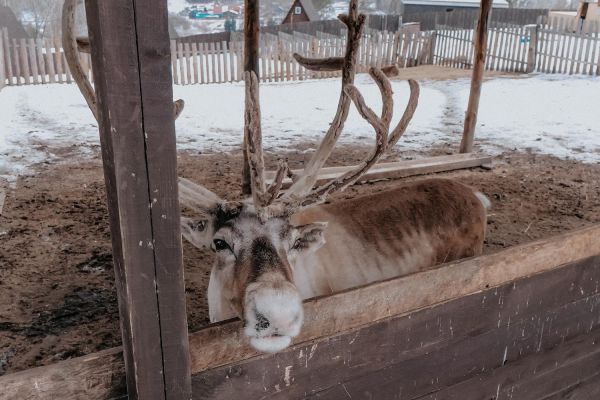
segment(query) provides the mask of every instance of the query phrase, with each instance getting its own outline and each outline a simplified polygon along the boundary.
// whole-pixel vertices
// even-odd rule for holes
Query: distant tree
[[[23,24],[32,38],[39,38],[56,36],[60,35],[62,1],[52,0],[6,0],[3,2],[12,9]]]

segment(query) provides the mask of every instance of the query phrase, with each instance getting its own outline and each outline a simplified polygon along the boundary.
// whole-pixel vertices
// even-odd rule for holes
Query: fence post
[[[437,31],[433,31],[430,35],[429,42],[429,47],[430,45],[429,52],[427,62],[427,64],[429,64],[433,65],[434,63],[435,52],[437,43]]]
[[[0,29],[0,91],[6,85],[5,82],[6,78],[5,67],[5,56],[4,43],[2,39],[3,33],[2,29],[1,31]]]
[[[528,51],[527,68],[526,72],[531,73],[535,71],[537,57],[538,39],[538,35],[539,25],[526,25],[525,28],[527,29],[528,35],[530,39]]]

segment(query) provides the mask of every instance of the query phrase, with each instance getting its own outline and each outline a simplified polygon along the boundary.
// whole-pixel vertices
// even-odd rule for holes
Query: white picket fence
[[[343,56],[346,48],[346,38],[322,33],[312,36],[300,33],[288,34],[281,32],[277,35],[263,33],[260,45],[259,75],[262,82],[292,81],[310,79],[318,79],[339,76],[342,72],[317,72],[307,70],[296,62],[292,54],[297,53],[310,57],[330,57]],[[171,45],[173,78],[175,84],[187,85],[192,84],[217,83],[240,81],[242,77],[243,65],[243,43],[239,41],[208,43],[182,43],[173,41]],[[385,66],[394,64],[405,68],[430,62],[432,33],[423,32],[418,33],[386,32],[372,31],[364,36],[359,49],[358,68],[359,72],[366,72],[370,66]]]
[[[260,79],[265,82],[271,82],[326,78],[338,76],[341,72],[316,72],[307,70],[297,63],[293,56],[294,52],[310,57],[324,57],[343,56],[346,45],[346,38],[322,33],[312,36],[300,33],[288,34],[281,32],[277,35],[263,34],[260,49]],[[73,79],[66,62],[65,55],[59,40],[10,39],[4,31],[0,43],[0,81],[6,85],[25,85],[49,83],[71,83]],[[182,85],[233,82],[240,81],[242,77],[243,43],[239,41],[203,43],[186,43],[172,40],[171,45],[172,70],[174,83]],[[385,66],[394,64],[403,67],[408,67],[431,62],[432,46],[431,39],[433,34],[429,32],[410,33],[396,32],[382,32],[369,30],[363,37],[359,51],[358,71],[365,72],[371,66]],[[80,58],[84,70],[93,82],[90,55],[81,53]]]

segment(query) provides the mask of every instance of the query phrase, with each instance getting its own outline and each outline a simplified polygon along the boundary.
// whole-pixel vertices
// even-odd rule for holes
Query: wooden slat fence
[[[539,24],[522,26],[504,23],[492,23],[489,30],[486,69],[497,71],[600,75],[600,22],[591,20],[581,25],[575,18],[541,18]],[[399,31],[385,31],[366,29],[359,49],[358,72],[366,72],[371,65],[380,67],[393,64],[403,67],[432,64],[464,69],[472,68],[473,62],[473,29],[438,25],[438,31],[416,32],[406,29]],[[296,32],[263,33],[261,37],[260,79],[264,82],[276,82],[326,78],[339,76],[339,72],[316,72],[306,70],[292,58],[295,52],[311,57],[343,56],[346,45],[346,36],[318,30],[311,34]],[[38,40],[9,38],[5,29],[0,34],[0,86],[54,83],[72,83],[72,78],[59,40],[43,39]],[[171,43],[173,83],[182,85],[233,82],[242,80],[243,46],[239,35],[232,34],[230,41],[193,42],[178,40]],[[80,54],[84,70],[92,80],[90,55]]]
[[[292,55],[296,52],[312,57],[322,57],[343,56],[346,45],[346,37],[318,31],[313,35],[296,32],[289,34],[281,31],[277,35],[263,32],[261,41],[260,78],[263,82],[275,82],[325,78],[339,76],[340,72],[315,72],[306,70],[296,62]],[[234,82],[242,80],[243,45],[241,41],[229,41],[198,43],[178,40],[171,42],[172,71],[174,83],[183,85]],[[58,40],[11,39],[2,33],[3,51],[4,78],[5,85],[26,85],[46,83],[71,83],[73,79],[66,63],[64,53]],[[403,67],[407,67],[430,63],[433,33],[423,32],[409,33],[368,30],[363,37],[358,68],[360,72],[366,72],[371,65],[380,67],[395,64]],[[81,60],[84,70],[92,80],[91,62],[89,54],[80,54]]]
[[[486,61],[486,70],[510,72],[532,72],[574,74],[600,75],[600,23],[592,20],[580,26],[573,18],[551,18],[540,25],[515,26],[511,24],[491,23],[488,35],[488,51]],[[473,29],[458,29],[441,25],[437,31],[433,60],[434,64],[458,68],[471,68],[473,63],[473,52],[472,47]]]
[[[558,18],[551,18],[537,27],[538,45],[536,63],[536,71],[548,73],[600,75],[600,21],[591,21],[581,24],[574,18]]]

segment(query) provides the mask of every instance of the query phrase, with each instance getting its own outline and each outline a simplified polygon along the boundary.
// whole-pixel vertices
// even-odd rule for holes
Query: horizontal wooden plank
[[[397,179],[412,176],[429,174],[464,169],[479,167],[483,167],[490,168],[492,164],[492,157],[482,157],[471,154],[456,154],[454,155],[440,156],[416,160],[382,163],[377,164],[364,175],[360,179],[361,182],[383,179]],[[354,166],[344,166],[342,167],[330,167],[324,168],[320,171],[317,184],[321,184],[340,176],[354,168]],[[266,174],[267,182],[272,182],[275,172],[269,170]],[[291,180],[287,178],[284,181],[284,187],[289,187]],[[303,170],[293,170],[292,172],[299,175]]]
[[[305,323],[302,334],[295,342],[305,346],[309,354],[315,340],[321,340],[395,316],[400,316],[422,308],[449,301],[503,285],[525,277],[553,270],[560,266],[596,255],[600,248],[600,224],[561,235],[549,239],[510,248],[497,253],[443,265],[436,269],[412,275],[372,284],[333,295],[309,300],[305,304]],[[256,357],[253,361],[272,357],[267,355],[258,356],[247,344],[241,333],[242,323],[234,320],[213,325],[190,335],[190,348],[192,360],[192,370],[195,374],[211,369]],[[0,376],[0,387],[16,387],[20,390],[31,391],[30,382],[52,380],[56,397],[74,390],[67,382],[77,381],[89,387],[88,382],[94,383],[97,392],[114,393],[112,384],[106,379],[98,383],[97,374],[83,367],[85,358],[79,358],[24,372],[31,375],[29,379],[14,379],[14,375]],[[123,371],[123,364],[116,348],[109,356],[100,353],[88,357],[95,357],[96,369],[108,371]],[[49,391],[45,397],[29,397],[34,398],[52,398]],[[585,294],[590,291],[581,283]]]
[[[59,362],[48,366],[35,368],[7,375],[0,377],[0,399],[5,400],[80,399],[113,399],[126,393],[125,370],[121,348],[115,348],[85,356]]]
[[[418,400],[431,400],[442,399],[451,400],[474,399],[510,399],[512,394],[517,390],[523,395],[515,395],[511,398],[520,400],[531,399],[579,399],[584,400],[598,398],[594,396],[569,397],[556,396],[568,392],[575,392],[575,388],[584,385],[589,389],[600,390],[600,381],[597,377],[599,372],[599,368],[589,368],[589,362],[597,366],[600,359],[600,346],[598,342],[598,332],[579,336],[566,341],[553,349],[535,354],[517,361],[507,363],[501,367],[478,375],[470,379],[447,388],[418,398]],[[550,385],[541,382],[549,378],[555,382],[562,388],[557,390]],[[577,377],[569,376],[569,371],[578,371]],[[524,388],[531,388],[527,394],[523,394]],[[594,386],[589,383],[595,377]],[[543,391],[535,393],[535,389]]]
[[[600,327],[593,308],[600,306],[600,296],[595,296],[593,301],[578,302],[568,307],[553,310],[534,316],[533,320],[523,321],[496,329],[479,335],[462,337],[462,341],[437,349],[432,349],[427,353],[367,374],[363,374],[344,382],[345,391],[353,394],[368,394],[367,398],[382,399],[393,398],[401,393],[404,399],[417,399],[431,392],[462,381],[487,370],[501,367],[504,363],[508,365],[513,361],[535,354],[538,345],[542,346],[541,355],[547,347],[551,349],[562,344],[564,334],[569,338],[579,334],[586,335],[591,322],[594,330],[590,335],[588,351],[593,352],[599,347],[597,343],[600,338]],[[312,397],[316,399],[338,400],[347,399],[344,395],[333,395],[339,392],[336,386]],[[562,388],[577,380],[571,377],[558,384],[555,388]],[[516,381],[515,384],[523,384],[521,391],[524,395],[529,389],[526,382]],[[543,321],[557,325],[557,330],[549,329],[541,323]],[[569,331],[578,327],[579,319],[588,325],[573,332]],[[393,347],[387,343],[387,352],[394,352]],[[504,388],[507,393],[517,389],[515,387]],[[542,399],[542,397],[526,397],[530,400]],[[464,399],[481,398],[464,395]],[[514,396],[519,400],[527,398],[520,396]],[[553,393],[553,389],[544,393]],[[509,396],[501,398],[508,400]],[[477,318],[478,314],[470,317]]]
[[[365,328],[320,341],[299,346],[271,358],[256,359],[248,362],[207,371],[194,377],[194,392],[213,399],[238,398],[245,394],[248,398],[299,399],[311,394],[324,399],[347,398],[347,393],[337,384],[344,383],[345,390],[355,398],[393,398],[401,387],[402,398],[408,399],[425,394],[490,369],[507,365],[526,356],[551,349],[570,337],[587,333],[593,328],[600,339],[600,323],[595,310],[600,304],[598,284],[600,280],[600,256],[570,266],[524,279],[400,317],[391,318]],[[377,382],[378,388],[369,388],[370,397],[365,394],[370,382]],[[486,398],[481,396],[464,396],[473,399]]]

